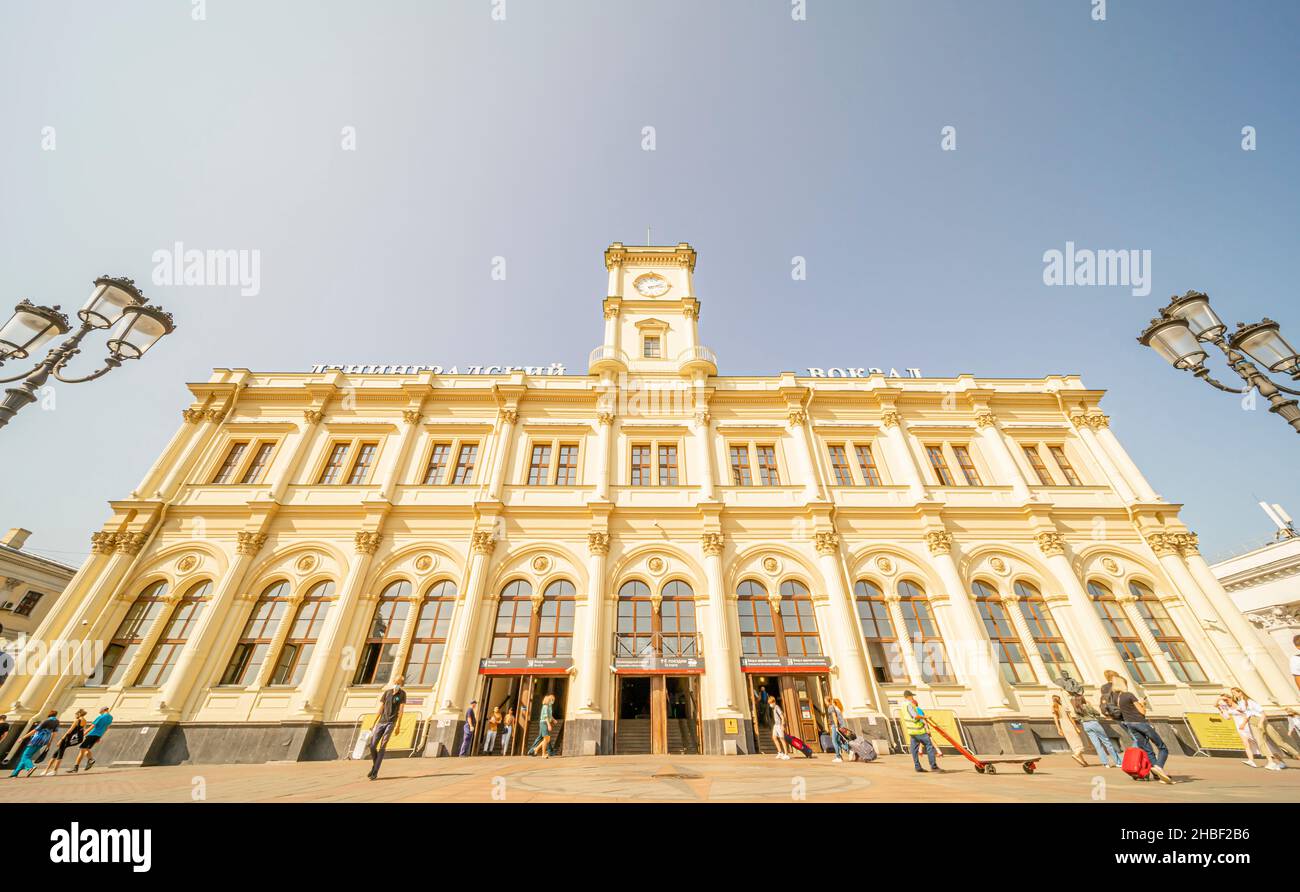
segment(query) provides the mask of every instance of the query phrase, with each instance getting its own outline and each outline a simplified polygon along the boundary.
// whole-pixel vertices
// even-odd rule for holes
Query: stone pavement
[[[1300,802],[1300,766],[1280,773],[1251,768],[1234,759],[1175,757],[1167,767],[1179,785],[1134,782],[1117,769],[1082,768],[1063,755],[1044,756],[1035,775],[1025,775],[1016,764],[1000,766],[997,776],[981,776],[958,755],[943,756],[941,774],[915,775],[908,756],[886,756],[874,763],[834,763],[823,754],[812,760],[779,761],[769,756],[627,756],[540,758],[388,759],[375,783],[365,779],[368,763],[352,761],[174,766],[144,768],[100,766],[85,774],[11,779],[0,775],[0,802],[188,802],[200,798],[216,802],[547,802],[899,802],[1087,802],[1098,800],[1117,802],[1202,803],[1271,801]]]

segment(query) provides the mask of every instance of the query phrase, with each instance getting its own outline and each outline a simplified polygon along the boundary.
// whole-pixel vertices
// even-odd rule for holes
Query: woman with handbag
[[[1066,741],[1070,749],[1072,757],[1079,765],[1087,767],[1087,763],[1083,754],[1084,746],[1080,730],[1073,715],[1065,708],[1059,695],[1052,695],[1052,715],[1057,730]]]

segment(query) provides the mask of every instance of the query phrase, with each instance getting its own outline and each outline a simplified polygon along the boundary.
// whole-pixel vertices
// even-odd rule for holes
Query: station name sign
[[[750,671],[766,669],[798,668],[817,669],[829,669],[829,659],[824,656],[785,657],[773,656],[747,656],[740,659],[742,669]]]
[[[614,670],[628,672],[634,671],[657,672],[662,671],[693,672],[704,672],[704,666],[703,659],[696,657],[666,656],[655,654],[649,654],[640,656],[628,656],[616,657],[614,663]]]
[[[562,363],[555,362],[547,366],[495,365],[467,365],[463,373],[458,366],[445,367],[441,365],[429,364],[315,364],[311,366],[311,373],[322,373],[328,371],[340,371],[346,374],[403,375],[430,372],[435,375],[506,375],[515,372],[522,372],[530,376],[551,375],[564,375],[567,371]]]
[[[887,370],[875,367],[831,367],[827,368],[813,367],[807,367],[809,377],[842,378],[863,378],[878,375],[890,378],[923,378],[920,368],[905,368],[902,375],[895,367]]]
[[[563,673],[573,666],[572,658],[488,658],[480,660],[480,672],[528,672]]]

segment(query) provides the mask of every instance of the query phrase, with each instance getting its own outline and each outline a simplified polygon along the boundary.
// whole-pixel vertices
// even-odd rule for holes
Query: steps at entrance
[[[669,755],[690,754],[697,754],[701,752],[700,744],[698,738],[696,723],[692,720],[686,719],[667,719],[667,751]]]
[[[622,719],[618,721],[615,740],[615,754],[649,754],[651,750],[651,723],[649,718],[644,719]]]
[[[756,744],[759,753],[774,755],[777,751],[776,746],[772,739],[771,734],[772,728],[770,723],[760,723],[758,730]]]

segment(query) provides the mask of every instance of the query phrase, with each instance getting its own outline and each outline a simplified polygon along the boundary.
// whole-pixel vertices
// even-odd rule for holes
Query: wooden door
[[[667,718],[665,677],[661,675],[651,676],[650,695],[651,735],[651,753],[656,754],[667,754]]]

